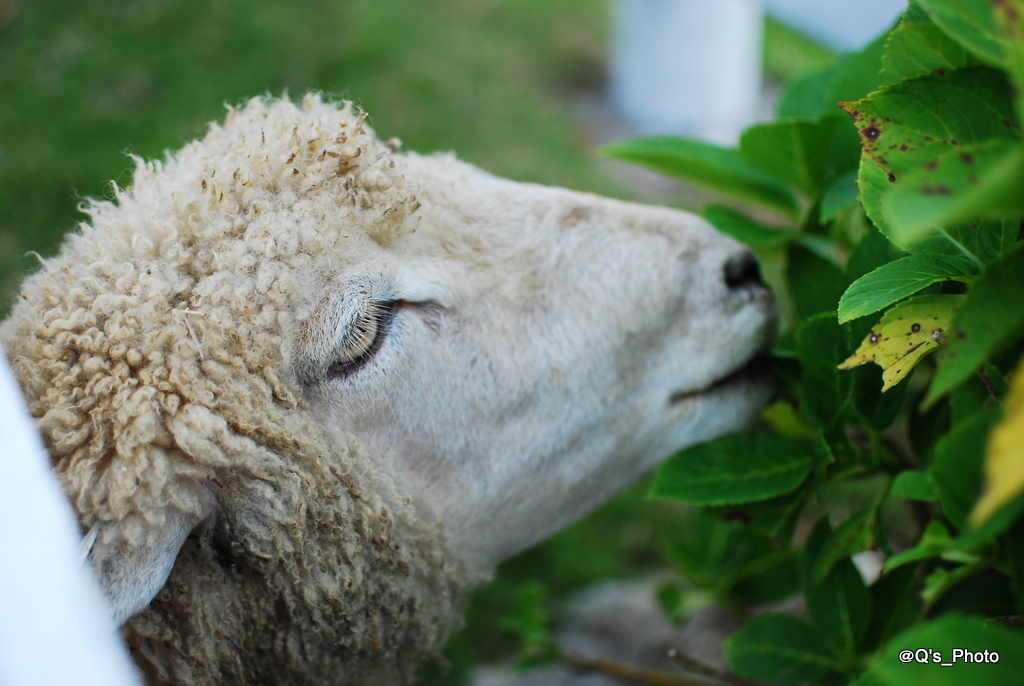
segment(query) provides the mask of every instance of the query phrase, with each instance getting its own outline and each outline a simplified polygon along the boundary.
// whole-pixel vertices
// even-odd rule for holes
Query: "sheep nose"
[[[736,290],[754,287],[763,287],[758,264],[754,254],[748,250],[744,250],[729,257],[724,265],[724,280],[727,287],[731,290]]]

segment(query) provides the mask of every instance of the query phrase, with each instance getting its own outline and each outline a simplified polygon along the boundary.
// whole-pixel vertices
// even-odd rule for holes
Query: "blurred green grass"
[[[0,317],[5,313],[17,279],[35,263],[28,250],[52,255],[62,235],[81,219],[75,208],[82,198],[109,195],[109,180],[128,185],[131,165],[126,153],[156,158],[204,132],[206,122],[223,117],[224,106],[262,93],[299,95],[310,89],[353,100],[370,113],[372,125],[385,137],[398,136],[416,151],[456,150],[462,158],[503,176],[600,192],[616,192],[615,183],[595,166],[567,111],[573,90],[602,87],[607,13],[606,0],[449,0],[442,3],[411,0],[323,0],[247,2],[243,0],[100,0],[78,3],[55,0],[0,0],[0,234]]]
[[[400,137],[408,150],[454,150],[464,159],[502,176],[623,197],[629,192],[597,165],[572,111],[574,98],[602,94],[606,82],[609,0],[319,0],[246,2],[242,0],[96,0],[80,3],[52,0],[0,0],[0,318],[4,317],[20,277],[37,264],[30,251],[53,255],[63,234],[83,218],[75,209],[84,197],[110,197],[109,180],[127,186],[132,165],[126,153],[156,158],[203,134],[207,122],[223,117],[224,106],[262,93],[300,95],[311,88],[358,103],[382,137]],[[507,656],[515,650],[515,639],[498,628],[500,617],[514,610],[515,590],[538,578],[554,598],[601,578],[626,578],[664,567],[655,542],[668,540],[679,519],[678,505],[643,502],[647,482],[641,482],[580,523],[502,565],[493,583],[475,593],[464,630],[452,638],[446,651],[451,667],[428,666],[425,684],[458,684],[472,664]],[[766,27],[766,75],[780,81],[832,59],[830,52],[771,21]]]

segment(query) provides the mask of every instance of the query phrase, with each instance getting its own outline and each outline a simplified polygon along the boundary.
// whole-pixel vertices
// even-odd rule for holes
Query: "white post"
[[[80,560],[80,539],[73,513],[49,465],[49,461],[7,362],[0,351],[0,538],[0,684],[7,686],[36,686],[42,684],[73,684],[77,686],[134,686],[139,683],[90,571]]]
[[[728,145],[735,144],[741,131],[756,120],[761,88],[761,54],[763,18],[760,0],[617,0],[615,8],[612,77],[612,101],[631,126],[640,134],[679,134]]]

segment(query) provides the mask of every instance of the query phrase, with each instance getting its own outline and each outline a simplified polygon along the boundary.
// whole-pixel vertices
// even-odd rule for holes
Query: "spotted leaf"
[[[901,245],[913,244],[935,226],[946,226],[983,217],[1000,218],[1024,215],[1024,199],[1020,191],[1020,181],[1024,174],[1024,150],[1019,141],[1008,139],[993,139],[985,142],[956,147],[939,156],[920,169],[905,175],[899,185],[882,200],[882,209],[894,240]]]
[[[859,101],[839,104],[855,120],[864,153],[898,179],[902,174],[924,167],[949,150],[967,143],[974,143],[996,138],[1018,138],[1009,86],[1004,73],[983,66],[949,71],[943,70],[884,88]]]
[[[854,354],[839,365],[839,369],[847,370],[865,364],[873,362],[883,369],[883,391],[889,390],[903,379],[924,356],[939,347],[957,309],[963,300],[963,296],[953,295],[929,295],[910,299],[888,310],[876,326],[871,331]]]

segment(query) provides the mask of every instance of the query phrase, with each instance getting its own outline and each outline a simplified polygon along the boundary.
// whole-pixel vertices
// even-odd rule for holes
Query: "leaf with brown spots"
[[[998,218],[1024,215],[1024,193],[1020,192],[1024,176],[1024,147],[1018,140],[994,139],[983,142],[951,149],[922,168],[903,176],[901,183],[882,199],[882,212],[894,242],[901,245],[911,244],[935,226],[947,226],[980,218]]]
[[[888,310],[876,326],[871,331],[854,354],[840,364],[838,368],[846,370],[865,364],[873,362],[883,369],[883,391],[887,391],[905,378],[923,357],[939,347],[957,309],[964,300],[964,296],[954,295],[928,295],[910,299]]]
[[[859,101],[840,104],[854,118],[864,153],[897,177],[933,163],[950,149],[995,138],[1019,138],[1014,119],[1011,92],[1005,74],[985,67],[975,67],[940,73],[934,73],[886,87]]]
[[[1003,141],[1016,141],[1020,136],[1014,121],[1011,90],[1005,74],[985,67],[973,67],[942,73],[934,73],[882,89],[859,101],[841,104],[855,120],[863,148],[858,181],[861,198],[866,214],[889,239],[901,248],[908,249],[939,221],[948,222],[944,208],[952,208],[951,215],[958,220],[970,216],[960,209],[961,200],[967,196],[966,211],[976,211],[979,204],[956,184],[929,181],[932,174],[941,179],[947,172],[943,165],[953,156],[963,153],[976,164],[973,152],[964,148],[980,143],[996,147]],[[919,174],[915,200],[906,206],[891,202],[895,216],[889,214],[889,196],[899,192],[914,174]],[[1003,209],[987,203],[978,214],[999,214]],[[915,215],[918,199],[925,199],[922,219]],[[997,181],[992,181],[999,197],[1007,195]],[[983,179],[971,173],[962,178],[969,187],[972,178]],[[1006,178],[997,169],[997,179]]]

